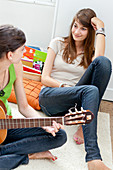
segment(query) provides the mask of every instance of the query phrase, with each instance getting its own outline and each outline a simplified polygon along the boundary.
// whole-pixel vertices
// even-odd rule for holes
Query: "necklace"
[[[3,80],[0,86],[0,90],[3,88],[5,79],[6,71],[7,70],[4,71]]]

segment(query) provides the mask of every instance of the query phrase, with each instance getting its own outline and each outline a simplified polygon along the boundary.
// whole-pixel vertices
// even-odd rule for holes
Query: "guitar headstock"
[[[64,124],[67,125],[75,125],[82,124],[86,124],[90,123],[93,119],[94,118],[94,114],[89,110],[83,110],[83,108],[81,108],[81,111],[79,111],[74,107],[70,109],[69,108],[69,113],[65,115],[64,120]]]

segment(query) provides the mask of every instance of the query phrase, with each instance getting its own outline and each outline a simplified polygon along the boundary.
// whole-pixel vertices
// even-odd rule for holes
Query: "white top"
[[[64,41],[64,39],[59,37],[55,38],[50,42],[50,43],[48,47],[49,47],[54,50],[54,51],[56,55],[54,63],[52,70],[51,75],[52,78],[57,80],[62,83],[65,83],[72,86],[75,86],[80,79],[84,73],[86,69],[85,70],[83,66],[79,66],[80,63],[83,56],[83,54],[78,56],[77,57],[73,62],[73,64],[69,64],[65,62],[62,58],[63,51],[64,47],[64,43],[61,41]]]

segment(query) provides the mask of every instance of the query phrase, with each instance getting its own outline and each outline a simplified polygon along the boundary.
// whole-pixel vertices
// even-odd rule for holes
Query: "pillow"
[[[41,90],[42,84],[42,83],[37,81],[25,78],[23,78],[23,82],[26,95],[28,103],[30,106],[37,110],[40,110],[41,109],[39,105],[39,94]],[[13,87],[12,90],[10,97],[9,96],[8,101],[13,103],[17,103],[15,94],[14,89]]]

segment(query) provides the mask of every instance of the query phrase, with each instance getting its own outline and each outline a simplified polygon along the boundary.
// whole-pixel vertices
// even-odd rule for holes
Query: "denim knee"
[[[61,129],[55,134],[58,135],[59,140],[57,141],[60,141],[56,144],[58,144],[58,148],[59,147],[66,143],[67,139],[67,135],[65,131],[62,129]]]
[[[92,92],[94,96],[92,97],[97,97],[95,98],[99,97],[99,91],[98,87],[97,87],[93,85],[89,85],[89,88]]]
[[[96,61],[101,64],[102,64],[103,68],[103,71],[108,71],[108,69],[111,73],[112,69],[112,65],[111,62],[107,57],[103,56],[101,56],[97,57],[94,61]]]
[[[97,87],[93,85],[89,85],[85,86],[85,88],[82,94],[82,107],[87,110],[87,109],[90,110],[95,114],[97,114],[99,105],[99,91]]]
[[[93,96],[94,100],[95,99],[99,98],[99,90],[96,86],[92,85],[87,85],[85,91],[84,90],[85,94],[91,95],[88,97]]]
[[[93,100],[97,102],[96,103],[100,104],[99,103],[99,91],[98,87],[94,86],[95,85],[90,85],[91,90],[92,92],[91,91],[93,98]]]

